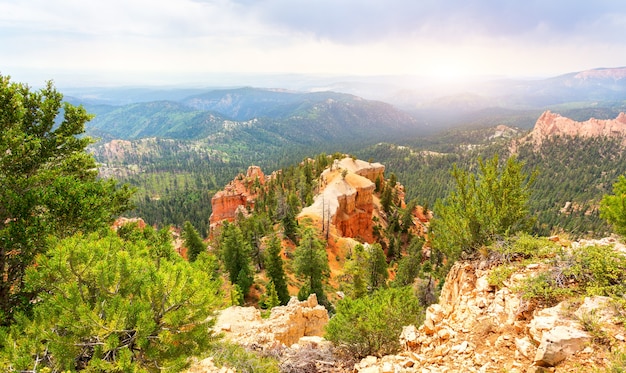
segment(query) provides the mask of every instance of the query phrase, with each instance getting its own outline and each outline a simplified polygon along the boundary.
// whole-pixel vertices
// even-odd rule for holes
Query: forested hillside
[[[503,126],[448,131],[436,136],[422,137],[409,141],[371,145],[365,140],[353,137],[341,148],[332,141],[326,142],[318,137],[301,146],[294,146],[291,140],[273,135],[278,129],[266,133],[267,137],[253,135],[257,130],[240,129],[237,140],[169,140],[149,139],[98,144],[94,149],[97,158],[106,164],[105,172],[120,176],[139,188],[136,214],[153,224],[174,224],[179,226],[186,220],[190,220],[204,236],[208,234],[208,217],[210,213],[210,197],[235,174],[242,172],[251,164],[259,165],[265,170],[276,170],[320,152],[348,151],[364,159],[376,159],[383,163],[402,180],[406,188],[407,200],[416,199],[419,203],[430,206],[449,191],[451,179],[449,171],[453,164],[470,168],[475,167],[478,158],[486,159],[497,153],[506,158],[511,154],[512,141],[524,135],[525,131]],[[534,229],[536,233],[545,235],[562,229],[577,235],[603,235],[610,229],[598,216],[598,203],[601,196],[610,190],[610,186],[620,174],[626,173],[626,161],[621,140],[609,138],[571,138],[559,137],[547,139],[538,150],[529,145],[519,147],[515,152],[529,172],[536,171],[537,177],[530,200],[531,208],[537,219]],[[309,127],[298,127],[302,138]]]
[[[536,150],[531,144],[521,147],[516,153],[518,159],[524,163],[527,173],[537,172],[530,199],[530,207],[537,220],[533,229],[536,234],[547,235],[564,231],[574,235],[602,236],[610,232],[610,227],[600,218],[598,208],[601,197],[610,191],[618,176],[626,173],[626,158],[621,139],[603,138],[578,138],[552,138]],[[356,152],[361,157],[378,159],[388,165],[388,169],[396,173],[406,186],[408,199],[416,198],[419,203],[430,206],[449,192],[452,185],[452,177],[449,171],[453,164],[472,169],[476,167],[478,158],[486,159],[497,153],[504,158],[511,156],[510,140],[488,140],[494,129],[478,131],[484,136],[472,146],[467,143],[446,146],[447,152],[439,153],[426,151],[416,147],[381,144]],[[480,135],[471,133],[460,137],[467,139]]]

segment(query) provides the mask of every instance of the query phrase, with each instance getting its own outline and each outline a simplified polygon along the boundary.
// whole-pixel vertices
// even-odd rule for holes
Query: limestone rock
[[[589,334],[576,328],[559,325],[544,333],[535,357],[535,364],[541,366],[554,366],[577,352],[582,350],[591,339]]]
[[[262,319],[259,310],[253,307],[244,307],[234,306],[221,311],[217,318],[215,327],[216,331],[224,333],[226,338],[243,345],[256,345],[270,347],[278,343],[288,346],[301,342],[321,344],[321,341],[307,340],[302,341],[301,337],[312,336],[323,336],[324,328],[328,321],[328,313],[324,307],[318,304],[316,296],[313,294],[306,300],[299,303],[294,296],[287,306],[281,306],[273,308],[268,319]]]
[[[320,220],[329,219],[342,237],[358,237],[367,242],[374,242],[373,231],[374,194],[376,177],[384,181],[384,166],[378,163],[370,163],[360,160],[346,157],[340,161],[336,161],[331,168],[325,170],[320,177],[322,192],[315,196],[313,204],[303,209],[299,216],[315,217]]]

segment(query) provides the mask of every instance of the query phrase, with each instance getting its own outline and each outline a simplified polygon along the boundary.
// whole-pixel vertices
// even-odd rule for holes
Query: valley
[[[549,110],[578,122],[615,119],[626,104],[618,99],[626,89],[623,67],[574,73],[544,80],[521,82],[493,81],[464,88],[481,96],[485,104],[459,104],[447,91],[428,88],[418,96],[393,94],[403,88],[396,82],[386,85],[375,94],[366,83],[337,85],[344,91],[391,99],[389,104],[343,93],[250,88],[216,89],[202,94],[197,90],[141,91],[101,91],[99,100],[84,101],[87,109],[97,115],[87,126],[87,133],[102,140],[90,148],[102,166],[102,174],[120,177],[139,188],[134,215],[141,216],[151,224],[181,226],[185,219],[180,212],[182,206],[188,212],[188,218],[205,237],[209,234],[207,217],[211,212],[209,198],[235,175],[255,164],[268,171],[277,170],[321,153],[346,153],[383,163],[405,183],[407,198],[431,206],[448,192],[451,179],[448,171],[454,163],[470,167],[480,157],[485,158],[497,153],[506,158],[511,152],[512,143],[535,127],[543,112]],[[577,133],[563,132],[556,137],[544,132],[546,144],[537,150],[521,146],[517,154],[529,171],[537,170],[537,182],[531,205],[537,216],[536,233],[545,235],[562,228],[577,236],[602,236],[610,230],[598,216],[597,205],[600,197],[610,190],[611,180],[626,171],[620,144],[614,144],[616,136],[607,135],[577,138]],[[427,91],[439,98],[425,100]],[[148,101],[157,95],[161,101]],[[123,104],[128,98],[137,102]],[[75,97],[69,101],[82,102]]]
[[[609,75],[618,91],[622,85],[621,68],[612,72],[578,74],[549,81],[556,86],[578,80],[590,96],[575,102],[551,101],[551,90],[541,99],[521,98],[502,88],[508,99],[487,99],[496,106],[488,108],[472,97],[463,104],[453,98],[437,121],[418,111],[345,93],[243,88],[153,94],[160,100],[87,100],[79,108],[65,103],[62,121],[60,96],[50,86],[43,96],[14,94],[22,87],[5,83],[6,96],[31,109],[34,124],[14,126],[32,117],[14,114],[10,135],[2,138],[6,147],[3,175],[11,192],[3,194],[9,208],[1,231],[14,248],[7,253],[6,289],[0,337],[0,366],[10,369],[38,365],[110,371],[130,366],[153,371],[165,363],[174,371],[344,372],[412,371],[418,366],[431,373],[449,370],[480,371],[561,369],[569,373],[581,367],[617,366],[626,347],[620,330],[625,261],[618,238],[589,241],[623,229],[620,191],[626,184],[624,150],[626,119],[610,89],[588,90],[588,78],[601,87]],[[48,240],[31,241],[24,232],[49,232]],[[447,95],[427,105],[429,114],[437,113]],[[611,305],[611,318],[594,319]],[[459,322],[467,316],[477,323]]]

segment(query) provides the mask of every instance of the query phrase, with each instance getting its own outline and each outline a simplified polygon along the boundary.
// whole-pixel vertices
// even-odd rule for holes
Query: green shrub
[[[552,268],[548,271],[542,273],[535,277],[526,279],[520,288],[523,298],[536,300],[546,304],[554,304],[566,296],[577,295],[594,295],[620,297],[626,293],[626,258],[622,253],[615,251],[613,247],[595,245],[561,253],[555,258]]]
[[[514,239],[511,250],[512,254],[526,258],[544,258],[554,254],[559,249],[559,245],[544,237],[534,237],[528,234],[523,233]]]
[[[504,281],[506,281],[512,274],[515,270],[515,267],[506,265],[503,265],[492,269],[487,278],[490,285],[500,288],[504,285]]]
[[[616,296],[622,296],[626,291],[626,257],[609,246],[601,246],[597,245],[582,248],[573,252],[572,257],[573,264],[568,269],[566,273],[576,281],[581,292],[587,295]]]
[[[559,286],[553,277],[551,272],[543,272],[534,277],[527,278],[521,286],[519,290],[521,291],[523,300],[534,300],[546,306],[550,306],[554,305],[565,298],[572,295],[572,290]]]
[[[254,352],[247,350],[243,347],[235,344],[225,342],[221,342],[212,346],[210,354],[213,358],[216,365],[231,368],[240,373],[279,373],[279,364],[277,359],[265,356],[261,356]]]
[[[413,293],[410,287],[381,289],[368,296],[356,299],[347,298],[338,302],[335,315],[329,322],[326,328],[326,338],[331,341],[342,350],[356,357],[364,357],[370,355],[376,355],[380,356],[396,352],[400,347],[398,339],[403,326],[412,324],[419,325],[423,321],[424,311],[418,299]]]
[[[8,334],[0,336],[0,346],[10,346],[0,352],[0,370],[34,371],[48,367],[53,371],[108,371],[141,372],[180,371],[188,365],[191,356],[204,354],[216,337],[211,332],[213,311],[223,306],[220,280],[211,278],[212,270],[216,265],[216,258],[202,252],[192,264],[174,253],[171,241],[162,241],[161,237],[170,233],[164,230],[149,239],[127,241],[110,232],[103,237],[93,234],[88,236],[78,235],[62,240],[55,240],[49,252],[36,258],[37,266],[29,268],[26,273],[26,283],[29,289],[40,289],[40,299],[33,307],[32,316],[18,315]]]

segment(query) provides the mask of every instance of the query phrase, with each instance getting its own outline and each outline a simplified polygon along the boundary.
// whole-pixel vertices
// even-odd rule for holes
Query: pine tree
[[[327,254],[324,242],[318,238],[313,228],[307,226],[302,229],[302,237],[299,245],[296,247],[294,265],[297,276],[305,282],[298,293],[299,299],[303,300],[310,294],[316,293],[319,304],[328,304],[323,288],[324,281],[330,276],[330,271]]]
[[[367,280],[366,270],[368,259],[363,244],[358,244],[352,248],[350,258],[346,263],[344,267],[343,283],[341,287],[346,296],[354,299],[359,298],[367,294],[367,289],[368,285]]]
[[[31,301],[38,296],[35,292],[24,290],[23,277],[26,269],[33,264],[34,257],[48,250],[48,236],[66,237],[79,232],[92,232],[110,224],[116,216],[130,207],[129,200],[133,192],[127,187],[119,188],[114,180],[98,179],[97,163],[86,148],[93,141],[88,137],[82,136],[85,126],[92,116],[86,113],[85,109],[62,101],[63,96],[48,82],[46,87],[35,93],[26,84],[12,83],[9,77],[0,76],[0,324],[9,324],[13,314],[20,309],[31,307]]]
[[[198,255],[206,250],[206,246],[203,242],[200,236],[193,226],[189,221],[186,221],[183,228],[182,237],[184,241],[184,245],[187,249],[187,256],[189,261],[191,262],[195,261]]]
[[[253,282],[253,278],[250,260],[250,247],[249,242],[245,240],[241,231],[237,225],[226,222],[223,227],[220,239],[221,245],[221,257],[229,276],[230,283],[239,285],[243,295],[247,295],[249,288]]]
[[[159,233],[136,241],[124,240],[111,232],[102,237],[97,234],[86,236],[79,234],[63,240],[56,240],[47,255],[37,255],[37,267],[30,267],[26,274],[25,281],[31,289],[40,289],[38,301],[33,307],[31,320],[19,316],[7,335],[3,335],[3,344],[10,341],[10,348],[4,349],[0,355],[0,369],[6,371],[75,371],[79,370],[107,372],[120,371],[181,371],[189,364],[189,356],[204,354],[215,338],[210,331],[213,311],[222,307],[220,280],[211,278],[210,269],[215,267],[215,259],[203,252],[193,264],[174,254],[171,238],[167,243],[169,254],[162,251]]]
[[[416,236],[411,242],[407,250],[407,255],[401,258],[398,263],[398,267],[396,275],[391,285],[395,287],[400,287],[412,284],[420,273],[422,260],[422,250],[424,243],[424,239]]]
[[[601,217],[607,220],[613,227],[614,231],[622,235],[626,235],[626,178],[623,174],[613,185],[613,189],[612,194],[603,196],[601,203]]]
[[[500,237],[529,230],[534,221],[529,215],[528,201],[530,196],[530,187],[534,180],[534,175],[528,176],[522,169],[524,165],[513,157],[509,158],[501,168],[497,155],[485,162],[479,159],[479,171],[476,175],[460,169],[454,165],[452,172],[457,188],[443,200],[436,201],[435,210],[437,215],[431,222],[434,249],[444,252],[447,256],[450,264],[464,252],[471,254],[480,247],[491,243]]]
[[[266,273],[275,288],[280,304],[285,305],[289,302],[290,298],[287,284],[286,275],[283,266],[283,260],[281,256],[281,244],[280,240],[276,235],[272,235],[268,244],[266,251],[266,256],[265,260],[266,264]]]
[[[267,286],[267,299],[265,303],[268,309],[270,309],[277,306],[281,304],[274,284],[273,281],[270,281]]]
[[[370,293],[386,285],[386,281],[388,278],[387,264],[385,255],[380,245],[381,244],[375,244],[369,245],[368,252],[367,270],[369,279],[368,284],[368,290]]]

